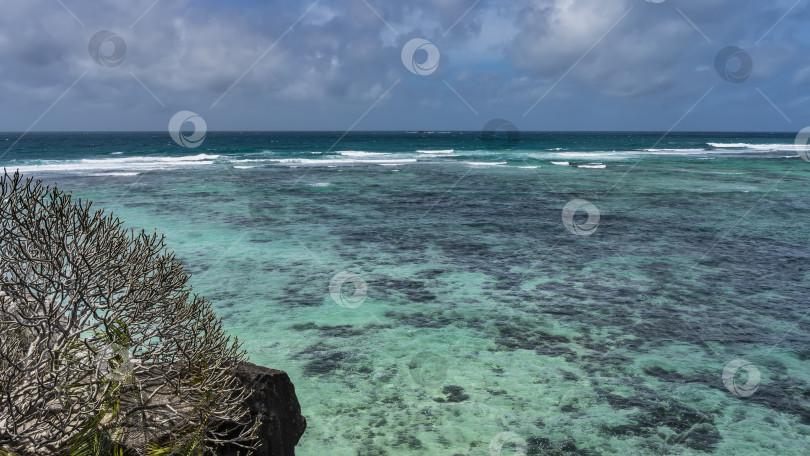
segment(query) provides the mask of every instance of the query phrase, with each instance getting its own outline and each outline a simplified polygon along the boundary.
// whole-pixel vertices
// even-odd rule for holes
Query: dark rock
[[[444,387],[442,391],[446,396],[445,398],[434,398],[434,402],[445,403],[455,403],[462,402],[469,399],[470,395],[464,394],[464,388],[460,386],[454,385],[449,385]]]
[[[253,391],[246,401],[251,417],[261,416],[261,425],[258,431],[259,446],[252,454],[256,456],[294,456],[294,448],[306,429],[306,420],[301,414],[301,410],[293,384],[285,372],[258,366],[248,362],[242,362],[236,370],[236,376],[244,387]],[[217,453],[222,456],[236,456],[245,454],[246,450],[227,446]]]

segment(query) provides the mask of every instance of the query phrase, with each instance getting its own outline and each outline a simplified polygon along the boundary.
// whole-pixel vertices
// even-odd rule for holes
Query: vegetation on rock
[[[245,391],[233,375],[235,367],[247,358],[238,341],[226,335],[208,300],[193,294],[181,262],[165,249],[163,237],[123,228],[120,220],[101,211],[91,211],[91,204],[21,175],[4,173],[0,181],[0,454],[142,455],[213,454],[224,445],[245,447],[245,455],[254,444],[260,420],[251,418],[243,402],[250,391]]]

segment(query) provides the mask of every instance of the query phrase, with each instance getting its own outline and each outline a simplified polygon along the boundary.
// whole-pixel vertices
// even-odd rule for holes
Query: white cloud
[[[457,108],[459,101],[440,81],[445,78],[476,107],[522,112],[581,58],[549,96],[548,103],[563,99],[597,107],[594,95],[604,97],[603,110],[611,100],[655,99],[679,101],[687,94],[702,93],[709,85],[722,83],[712,69],[715,53],[725,45],[752,45],[794,3],[781,0],[766,4],[743,4],[729,0],[688,0],[655,4],[637,0],[517,0],[511,3],[494,0],[417,0],[409,2],[368,1],[385,22],[360,0],[323,0],[279,41],[310,3],[278,1],[250,6],[214,2],[160,1],[130,29],[132,24],[154,1],[74,0],[65,3],[85,27],[55,1],[47,0],[8,1],[0,18],[0,94],[6,107],[0,113],[0,128],[26,128],[24,118],[32,120],[85,71],[86,75],[67,98],[75,112],[85,112],[89,123],[110,117],[108,111],[131,112],[132,119],[161,108],[131,75],[138,77],[169,109],[205,109],[239,79],[218,108],[226,112],[282,106],[288,112],[330,106],[334,128],[340,128],[349,112],[362,112],[400,77],[403,81],[387,102],[441,120],[448,118],[444,109]],[[753,81],[787,80],[793,88],[809,80],[803,52],[809,41],[801,26],[810,8],[800,5],[751,53],[755,60]],[[419,36],[433,41],[441,50],[443,67],[430,82],[413,77],[403,69],[398,53],[406,40]],[[120,34],[128,43],[125,62],[117,68],[101,67],[90,58],[87,47],[91,36],[103,28]],[[678,11],[676,6],[713,41],[708,43]],[[774,92],[773,99],[795,97]],[[600,37],[615,24],[615,28],[600,41]],[[615,23],[632,7],[625,19]]]

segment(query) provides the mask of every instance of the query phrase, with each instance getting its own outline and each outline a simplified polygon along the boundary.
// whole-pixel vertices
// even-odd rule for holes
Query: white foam
[[[729,148],[727,147],[736,148],[744,148],[750,145],[746,143],[709,143],[707,144],[713,147],[723,148],[724,147]]]
[[[540,167],[538,166],[520,166],[517,168],[524,169],[536,169]]]
[[[391,155],[387,153],[376,152],[358,151],[340,151],[339,154],[343,156],[352,157],[359,157],[378,156]]]
[[[658,149],[644,149],[645,152],[648,152],[648,155],[661,155],[684,154],[704,154],[708,152],[708,151],[702,148],[660,148]]]
[[[118,152],[112,152],[111,155],[121,155],[125,153],[121,151],[116,151]]]
[[[606,165],[602,164],[586,164],[582,165],[578,165],[578,168],[593,169],[602,169],[606,168]]]
[[[564,161],[572,159],[595,159],[599,160],[612,159],[625,159],[640,156],[645,152],[639,151],[621,151],[623,152],[612,151],[590,152],[574,151],[549,153],[538,155],[538,158],[545,158],[562,159],[559,161]]]
[[[89,175],[92,176],[97,177],[116,176],[136,176],[140,174],[141,173],[135,172],[109,172],[105,173],[94,173]]]
[[[553,165],[564,166],[568,166],[571,164],[567,161],[561,161],[563,162],[557,161],[551,161],[552,166]]]
[[[318,165],[322,166],[327,165],[340,165],[363,164],[395,164],[412,163],[418,161],[415,159],[385,159],[381,160],[367,159],[356,159],[346,158],[342,159],[338,158],[334,159],[311,159],[289,158],[287,159],[280,159],[270,160],[268,161],[289,165]]]
[[[307,184],[308,186],[315,187],[327,187],[332,186],[332,184],[328,182],[317,182],[313,183]]]
[[[244,166],[234,165],[233,167],[236,169],[250,169],[255,167],[253,166]]]
[[[449,149],[447,150],[419,150],[415,151],[418,153],[425,154],[450,154],[456,151],[453,149]]]
[[[703,155],[738,154],[744,151],[738,150],[708,150],[700,148],[652,148],[648,149],[629,151],[594,151],[590,152],[580,151],[574,151],[556,152],[541,154],[531,154],[532,157],[543,158],[549,158],[561,160],[613,160],[630,159],[653,155]],[[756,149],[763,151],[774,150],[765,145],[760,149]],[[795,150],[787,145],[782,145],[787,150]]]
[[[466,164],[473,166],[496,166],[505,165],[508,163],[506,162],[463,162]]]
[[[197,154],[199,155],[174,157],[168,156],[140,156],[121,158],[95,159],[83,159],[80,161],[84,164],[110,164],[119,163],[123,164],[130,163],[147,163],[151,162],[170,163],[179,163],[192,162],[211,161],[220,157],[220,155]]]
[[[387,160],[383,163],[376,161],[367,161],[370,163],[377,163],[384,166],[395,166],[400,164],[417,162],[417,159],[400,159],[396,160]]]
[[[737,143],[707,143],[713,147],[722,149],[726,148],[745,149],[757,151],[797,151],[804,150],[806,146],[803,145],[779,143],[767,144]]]
[[[168,170],[182,167],[212,165],[219,155],[214,155],[199,154],[199,155],[174,157],[158,156],[140,156],[121,158],[68,160],[52,160],[37,164],[24,164],[15,168],[21,172],[47,172],[70,173],[84,173],[106,171],[131,172],[157,170]]]

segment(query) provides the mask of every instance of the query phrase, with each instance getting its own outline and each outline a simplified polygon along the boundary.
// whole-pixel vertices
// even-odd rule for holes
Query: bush
[[[91,211],[91,202],[73,201],[69,195],[31,179],[5,173],[0,179],[0,449],[16,454],[212,454],[224,444],[252,448],[259,422],[250,418],[243,401],[247,394],[232,375],[236,366],[247,358],[238,341],[225,335],[208,301],[192,292],[181,262],[165,250],[163,237],[122,228],[122,222],[102,211]]]

